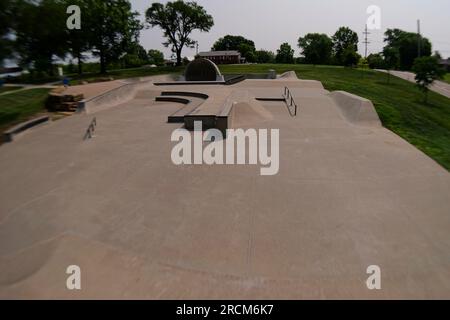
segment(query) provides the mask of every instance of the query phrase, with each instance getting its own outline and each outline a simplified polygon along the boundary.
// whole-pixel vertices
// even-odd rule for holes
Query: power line
[[[418,38],[417,36],[418,40],[418,56],[420,59],[421,55],[421,37],[420,24],[420,20],[417,20],[417,28]]]
[[[365,31],[363,33],[365,37],[365,41],[364,39],[363,44],[365,44],[365,58],[367,58],[368,48],[368,44],[370,44],[370,42],[368,40],[368,36],[370,33],[369,31],[368,33],[367,23],[365,26]]]

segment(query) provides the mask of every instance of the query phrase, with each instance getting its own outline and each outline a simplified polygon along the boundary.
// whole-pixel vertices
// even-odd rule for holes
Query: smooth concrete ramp
[[[259,125],[264,122],[272,120],[273,116],[260,102],[256,100],[256,97],[252,95],[247,91],[242,94],[234,105],[233,110],[233,128],[238,128]]]
[[[298,80],[298,79],[297,75],[295,71],[289,71],[282,74],[277,77],[278,79],[287,80]]]
[[[377,113],[371,101],[344,91],[334,91],[329,94],[341,111],[343,116],[351,123],[357,125],[372,127],[381,127],[381,122]]]

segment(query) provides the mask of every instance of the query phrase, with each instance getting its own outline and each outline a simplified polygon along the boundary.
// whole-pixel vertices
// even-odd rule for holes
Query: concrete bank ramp
[[[337,106],[340,110],[344,118],[349,122],[356,125],[370,127],[382,127],[381,122],[377,113],[371,101],[369,100],[344,91],[335,91],[328,94],[329,97],[335,102]]]
[[[81,101],[79,105],[79,111],[91,114],[111,108],[124,103],[133,99],[137,93],[141,90],[148,89],[149,91],[152,87],[152,81],[146,81],[144,82],[133,82],[121,85],[121,86],[113,89],[93,98]]]
[[[277,77],[279,79],[290,80],[288,79],[294,80],[298,80],[297,74],[293,71],[288,71],[282,74]]]

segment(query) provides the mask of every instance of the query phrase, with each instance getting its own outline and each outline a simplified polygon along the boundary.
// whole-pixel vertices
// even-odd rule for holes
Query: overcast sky
[[[370,30],[369,41],[368,53],[375,53],[381,51],[383,44],[383,33],[388,28],[398,28],[413,32],[417,32],[417,19],[421,19],[421,30],[423,35],[431,40],[434,50],[438,50],[445,57],[450,57],[450,0],[316,0],[197,0],[214,18],[215,25],[209,33],[194,32],[191,37],[199,42],[199,51],[208,51],[217,39],[227,34],[241,35],[254,41],[257,49],[267,49],[275,52],[282,42],[288,42],[296,51],[298,57],[300,49],[296,46],[299,37],[311,32],[327,33],[331,37],[340,26],[347,26],[357,32],[362,42],[364,29],[368,16],[366,10],[371,5],[378,5],[381,10],[381,30]],[[147,49],[158,49],[163,51],[168,58],[171,54],[170,50],[163,47],[162,30],[156,28],[143,30],[141,34],[141,44]],[[147,0],[130,0],[134,9],[141,14],[141,19],[144,19],[146,9],[155,1]],[[182,55],[189,56],[195,56],[195,50],[185,49]],[[360,53],[364,54],[364,45],[360,42],[359,49]],[[161,4],[168,1],[161,0]]]

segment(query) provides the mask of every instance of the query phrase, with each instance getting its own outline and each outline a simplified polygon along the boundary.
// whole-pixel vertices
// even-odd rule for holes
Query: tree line
[[[194,29],[206,33],[214,26],[214,19],[204,8],[196,3],[177,0],[163,4],[155,2],[146,10],[144,24],[139,19],[139,13],[132,10],[129,0],[0,0],[0,62],[9,57],[14,57],[22,67],[33,70],[44,71],[50,75],[54,74],[54,60],[71,57],[77,61],[78,73],[82,73],[83,63],[91,54],[99,59],[101,73],[105,73],[108,67],[119,61],[126,67],[140,66],[144,64],[160,65],[164,63],[164,57],[161,51],[155,50],[146,51],[139,43],[140,31],[147,26],[160,28],[166,40],[163,45],[171,49],[178,65],[183,63],[182,52],[184,48],[193,48],[198,43],[190,37]],[[411,70],[419,54],[417,44],[420,43],[420,56],[430,57],[432,49],[430,41],[419,35],[397,29],[388,29],[385,34],[385,46],[382,52],[370,55],[364,60],[358,53],[358,33],[344,26],[338,29],[332,37],[322,33],[310,33],[298,38],[297,46],[300,50],[301,57],[294,58],[295,50],[287,43],[283,43],[275,53],[267,50],[257,50],[254,42],[241,36],[227,35],[217,40],[211,50],[237,50],[249,63],[298,63],[330,65],[355,66],[361,64],[374,68]],[[79,6],[81,13],[81,29],[70,29],[66,27],[67,9],[71,5]]]
[[[357,53],[358,35],[348,28],[343,27],[331,38],[324,34],[313,33],[299,38],[298,45],[301,50],[302,57],[298,58],[294,57],[295,51],[288,42],[282,43],[276,53],[266,50],[257,50],[254,41],[245,38],[241,36],[227,35],[214,43],[212,50],[218,51],[221,50],[235,50],[240,52],[247,62],[254,63],[279,63],[288,64],[297,63],[320,64],[353,65],[357,63],[360,57]]]
[[[16,60],[20,66],[26,69],[35,70],[52,76],[55,72],[54,62],[58,59],[63,60],[70,57],[76,60],[78,66],[77,70],[81,75],[83,62],[90,56],[98,57],[101,73],[106,73],[108,66],[119,61],[128,67],[139,66],[145,63],[159,65],[164,64],[164,57],[161,51],[155,50],[146,51],[139,43],[140,31],[145,27],[138,18],[139,12],[133,11],[129,0],[0,0],[0,66],[5,59],[12,58]],[[81,29],[71,29],[66,26],[68,17],[67,8],[72,5],[80,7],[81,19]]]

